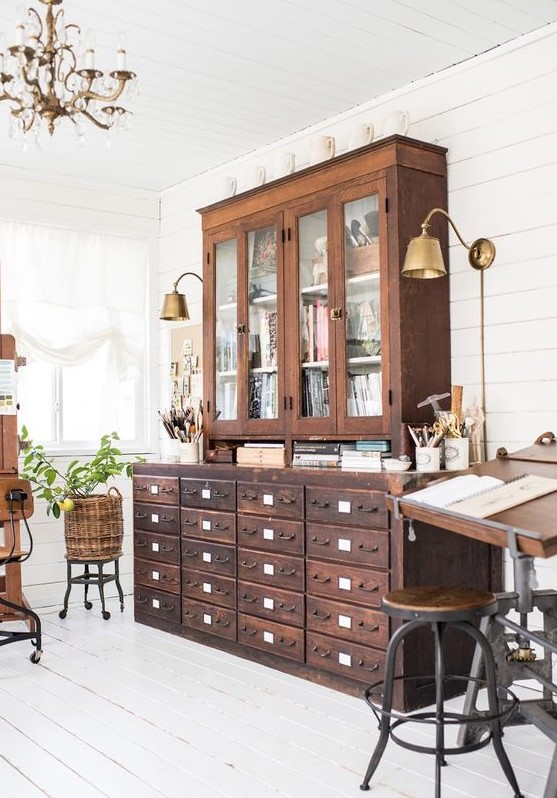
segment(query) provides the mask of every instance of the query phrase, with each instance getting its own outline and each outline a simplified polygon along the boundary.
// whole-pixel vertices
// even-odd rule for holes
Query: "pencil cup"
[[[420,472],[435,472],[440,470],[440,451],[438,447],[415,447],[416,470]]]
[[[467,469],[469,465],[469,438],[445,438],[445,469],[453,471]]]
[[[179,441],[176,439],[161,439],[161,460],[171,463],[175,463],[179,462]]]
[[[199,462],[199,442],[180,442],[180,463],[195,463]]]

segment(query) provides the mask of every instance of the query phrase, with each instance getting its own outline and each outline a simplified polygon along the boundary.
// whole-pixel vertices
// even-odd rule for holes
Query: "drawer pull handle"
[[[283,602],[279,602],[277,606],[280,609],[287,612],[292,612],[296,611],[296,605],[292,605],[289,607],[285,607]]]
[[[247,561],[243,560],[241,564],[244,568],[245,567],[249,569],[253,569],[256,568],[257,564],[257,562],[256,561],[251,564],[248,564]]]
[[[142,492],[146,492],[148,489],[149,488],[145,485],[139,486],[141,485],[134,485],[134,492],[138,492],[136,493]]]
[[[286,540],[288,541],[293,540],[296,538],[296,533],[286,534],[282,532],[279,532],[278,537],[281,539]]]
[[[162,515],[160,521],[161,519],[161,523],[173,523],[176,519],[172,516],[170,516]]]
[[[320,613],[318,610],[314,610],[312,614],[316,618],[320,620],[327,620],[331,618],[331,613]]]
[[[198,493],[198,492],[197,488],[190,489],[188,488],[183,488],[182,493],[185,495],[194,495]]]
[[[199,584],[199,582],[195,580],[193,581],[189,581],[191,580],[184,579],[184,584],[190,587],[197,587]]]
[[[375,592],[379,589],[379,585],[377,585],[377,584],[372,587],[367,588],[365,587],[363,582],[362,582],[358,584],[358,589],[359,589],[365,592]]]
[[[137,540],[135,544],[137,548],[143,548],[147,547],[147,541]]]
[[[162,574],[161,575],[161,580],[164,581],[174,581],[175,578],[171,575],[169,575],[164,573]]]
[[[198,551],[196,550],[192,552],[191,550],[187,549],[184,551],[183,552],[183,556],[192,557],[197,557],[198,555]]]
[[[325,658],[330,656],[331,654],[331,650],[329,649],[322,649],[320,650],[318,646],[313,646],[313,652],[317,654],[320,657]]]
[[[250,493],[242,492],[241,494],[241,498],[251,501],[253,501],[257,499],[257,494],[255,493]]]
[[[255,603],[257,600],[257,598],[253,596],[249,596],[249,595],[244,593],[241,597],[241,601],[242,600],[248,603]]]
[[[296,645],[296,641],[288,641],[281,637],[281,638],[278,639],[278,643],[283,646],[288,647],[293,647]]]
[[[376,624],[366,625],[364,621],[360,621],[357,625],[365,631],[372,632],[376,632],[379,628],[379,624]]]
[[[372,672],[379,670],[379,666],[376,662],[373,666],[369,667],[366,667],[364,661],[359,659],[357,664],[359,668],[367,671]]]
[[[290,498],[282,496],[278,496],[277,501],[278,503],[290,505],[291,504],[295,504],[297,501],[296,497],[292,497]]]
[[[166,487],[162,486],[160,489],[160,492],[164,494],[170,494],[174,493],[174,488],[170,487]]]
[[[144,576],[145,575],[149,572],[148,571],[144,569],[138,568],[138,572],[139,574]]]
[[[292,576],[296,573],[296,569],[295,568],[289,569],[291,570],[286,570],[282,567],[278,569],[278,573],[285,576]]]
[[[220,594],[226,596],[230,595],[230,590],[225,590],[217,586],[217,587],[214,588],[214,591],[216,594]]]
[[[220,492],[215,490],[212,494],[213,498],[225,498],[229,495],[228,491]]]
[[[175,609],[175,605],[169,605],[163,604],[161,609],[167,612],[173,612]]]
[[[184,518],[183,520],[182,518],[182,526],[186,526],[191,527],[197,526],[197,520],[189,520],[188,518]]]
[[[312,542],[320,546],[326,546],[330,545],[330,539],[326,539],[322,540],[319,539],[315,536],[312,537]]]
[[[196,617],[196,613],[189,610],[187,610],[183,612],[184,617],[192,618],[194,618]]]
[[[169,546],[165,544],[161,544],[160,549],[162,552],[169,553],[173,553],[175,550],[174,546]]]
[[[379,547],[378,545],[370,546],[372,547],[367,547],[362,544],[360,544],[358,548],[362,551],[368,553],[374,553],[378,551]]]
[[[216,555],[218,556],[215,556],[215,562],[222,563],[226,563],[230,562],[230,557],[221,557],[220,555]]]
[[[328,577],[321,578],[316,574],[312,574],[312,579],[317,582],[320,583],[324,584],[331,581],[331,577],[327,576]]]
[[[143,520],[147,518],[147,514],[146,513],[142,513],[136,512],[135,514],[135,518],[139,520]]]
[[[359,511],[367,513],[377,513],[379,508],[376,506],[369,508],[364,507],[364,505],[358,505],[356,509]]]
[[[329,500],[324,500],[326,501],[321,502],[316,499],[312,499],[310,503],[313,507],[314,506],[321,508],[327,508],[331,505],[330,504]]]
[[[230,528],[230,525],[228,524],[224,524],[222,525],[218,522],[214,524],[214,528],[220,530],[224,531]]]
[[[136,602],[143,605],[147,603],[148,599],[147,597],[139,596],[136,597]]]
[[[248,529],[247,527],[243,527],[241,531],[246,534],[253,535],[257,534],[257,530],[256,528],[252,529]]]
[[[220,618],[216,618],[215,623],[216,625],[220,625],[224,628],[230,626],[230,622],[231,621]]]
[[[245,626],[243,626],[241,631],[247,635],[252,636],[257,634],[257,630],[251,630],[249,629]]]

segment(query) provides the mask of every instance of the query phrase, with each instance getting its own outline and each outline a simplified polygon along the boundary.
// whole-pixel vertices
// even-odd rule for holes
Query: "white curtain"
[[[149,245],[147,240],[12,222],[0,221],[0,280],[3,312],[2,331],[13,333],[20,353],[62,366],[84,363],[103,347],[108,347],[110,368],[114,369],[114,376],[132,376],[136,370],[144,354],[148,258]]]

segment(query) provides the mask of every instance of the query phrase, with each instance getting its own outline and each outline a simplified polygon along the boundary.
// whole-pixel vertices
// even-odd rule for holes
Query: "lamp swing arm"
[[[491,240],[483,237],[477,239],[468,245],[461,235],[453,221],[447,212],[440,208],[433,208],[427,215],[422,225],[422,234],[427,236],[427,231],[430,226],[430,219],[435,213],[439,213],[446,217],[461,244],[467,249],[469,264],[476,270],[482,271],[490,267],[493,262],[496,253],[495,246]]]
[[[189,276],[193,276],[197,278],[202,284],[204,282],[203,281],[201,277],[197,274],[193,272],[186,272],[182,274],[181,274],[174,283],[173,288],[173,292],[177,292],[177,288],[179,283],[182,279],[184,277]]]

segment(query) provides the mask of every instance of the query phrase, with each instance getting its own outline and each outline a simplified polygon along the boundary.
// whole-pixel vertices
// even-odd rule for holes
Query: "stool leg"
[[[441,798],[441,767],[448,765],[444,755],[445,746],[444,725],[444,672],[443,649],[443,638],[444,624],[440,622],[435,622],[431,624],[435,640],[435,680],[436,700],[435,723],[436,727],[435,762],[435,798]]]
[[[117,558],[114,562],[114,566],[115,582],[120,602],[120,608],[123,613],[124,607],[124,595],[123,590],[120,583],[119,574],[119,561]]]
[[[63,602],[63,609],[59,613],[59,617],[63,619],[67,614],[69,598],[72,586],[71,577],[72,572],[71,567],[71,563],[67,560],[67,586],[64,597]]]
[[[98,584],[102,610],[102,616],[105,620],[110,617],[110,613],[106,611],[105,606],[104,581],[103,564],[99,561],[98,566]]]
[[[388,714],[392,708],[392,698],[394,682],[395,665],[397,650],[404,637],[417,626],[422,625],[418,622],[408,622],[399,628],[391,638],[386,652],[385,671],[381,716],[379,724],[379,737],[372,755],[363,781],[360,786],[361,790],[365,791],[369,790],[369,782],[381,759],[389,739],[390,727],[390,718]]]
[[[471,636],[482,651],[488,699],[488,703],[490,714],[495,714],[499,712],[499,702],[497,694],[496,674],[493,655],[491,647],[484,635],[471,624],[466,622],[462,622],[454,625]],[[493,746],[504,773],[515,794],[515,798],[523,798],[512,767],[502,743],[502,729],[500,717],[490,722]]]

